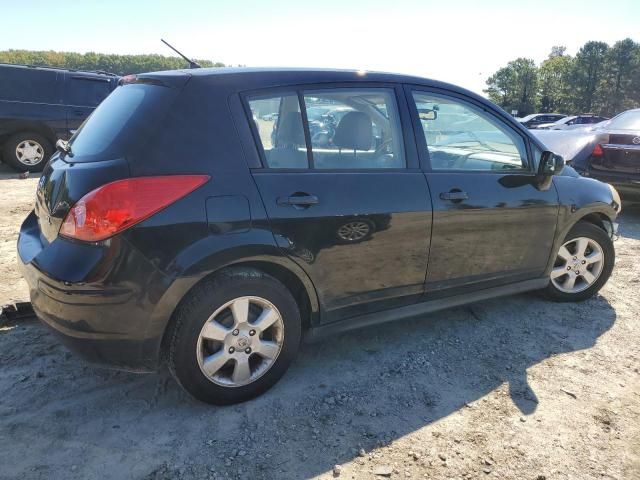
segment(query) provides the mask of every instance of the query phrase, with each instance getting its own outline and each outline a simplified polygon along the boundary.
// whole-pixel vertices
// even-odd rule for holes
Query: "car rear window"
[[[162,86],[146,84],[131,84],[119,87],[100,104],[74,135],[70,141],[74,162],[83,162],[105,160],[124,157],[135,149],[141,148],[153,133],[157,132],[159,126],[168,113],[177,90]]]

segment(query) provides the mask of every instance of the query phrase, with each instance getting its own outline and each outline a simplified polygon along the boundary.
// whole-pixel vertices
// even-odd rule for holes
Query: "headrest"
[[[370,117],[364,113],[356,111],[352,111],[345,114],[337,126],[333,140],[334,145],[340,148],[359,150],[370,150],[373,140],[373,132],[372,123]]]
[[[295,145],[305,145],[305,138],[302,123],[302,117],[300,112],[288,112],[279,121],[277,133],[277,142],[278,146]]]

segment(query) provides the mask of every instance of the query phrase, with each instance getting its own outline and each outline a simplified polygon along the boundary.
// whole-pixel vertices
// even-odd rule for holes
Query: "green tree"
[[[564,55],[565,47],[553,47],[552,51],[548,58],[542,63],[538,71],[538,90],[540,112],[549,112],[570,113],[572,105],[570,75],[572,71],[573,61],[572,57]]]
[[[535,111],[538,106],[541,112],[557,111],[568,114],[576,114],[590,112],[602,115],[612,116],[628,109],[640,107],[640,44],[628,38],[617,42],[610,48],[606,43],[593,41],[585,43],[574,58],[566,54],[566,48],[562,46],[553,46],[550,54],[537,69],[533,61],[522,58],[510,62],[504,67],[500,69],[488,79],[486,92],[491,100],[508,110],[517,109],[520,115]],[[537,77],[535,81],[531,81],[531,73],[537,70]],[[535,92],[532,98],[531,91]]]
[[[605,42],[589,41],[577,52],[573,66],[571,76],[572,85],[575,90],[574,96],[573,106],[576,112],[580,113],[591,112],[595,110],[599,110],[602,106],[603,95],[602,93],[601,84],[606,74],[605,70],[607,55],[609,48]]]
[[[135,55],[119,55],[90,52],[83,54],[72,52],[13,50],[0,51],[0,63],[23,64],[41,66],[49,66],[80,70],[93,70],[104,71],[120,75],[141,73],[153,71],[183,69],[188,67],[187,62],[180,58],[153,54]],[[224,67],[223,63],[206,60],[195,60],[204,67]]]
[[[601,112],[610,116],[630,108],[637,106],[640,89],[640,45],[628,38],[614,44],[612,48],[608,50],[605,62],[605,71],[600,88],[602,95],[602,107]]]
[[[519,115],[525,115],[535,111],[537,104],[537,86],[538,82],[537,73],[537,68],[533,60],[524,58],[518,58],[499,70],[486,81],[488,87],[485,91],[488,95],[490,99],[508,111],[517,110]]]

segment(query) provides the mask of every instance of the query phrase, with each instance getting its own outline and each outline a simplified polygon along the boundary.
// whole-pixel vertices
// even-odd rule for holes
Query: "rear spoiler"
[[[182,71],[167,71],[165,72],[132,74],[121,77],[118,83],[119,86],[131,84],[146,84],[180,89],[188,82],[191,77],[191,75]]]

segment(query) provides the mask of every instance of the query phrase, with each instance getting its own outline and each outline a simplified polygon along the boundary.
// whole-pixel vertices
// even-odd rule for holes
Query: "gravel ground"
[[[278,385],[261,398],[237,406],[213,407],[198,403],[183,393],[165,372],[155,375],[138,375],[104,370],[85,364],[61,346],[47,330],[34,320],[0,326],[0,479],[122,479],[223,478],[264,479],[333,478],[360,479],[409,478],[450,479],[640,479],[640,262],[640,208],[624,207],[615,273],[599,296],[582,304],[552,304],[532,295],[520,295],[345,334],[319,344],[305,346],[298,360]],[[5,170],[0,176],[0,304],[26,299],[26,287],[15,270],[14,248],[18,226],[31,207],[36,179],[19,180]]]

